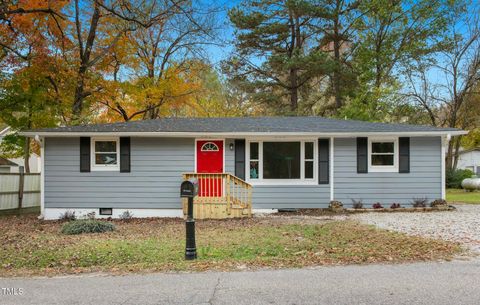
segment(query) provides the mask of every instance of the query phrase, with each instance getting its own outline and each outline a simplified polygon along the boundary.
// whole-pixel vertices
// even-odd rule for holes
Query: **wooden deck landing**
[[[199,182],[199,195],[194,198],[194,208],[193,215],[195,219],[218,219],[252,217],[252,186],[241,179],[228,173],[212,174],[206,174],[188,173],[183,175],[183,179],[189,179],[196,178]],[[183,206],[183,211],[185,218],[187,213],[187,197],[182,200]]]

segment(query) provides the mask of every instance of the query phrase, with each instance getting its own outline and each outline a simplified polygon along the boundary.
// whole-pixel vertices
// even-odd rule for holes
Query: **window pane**
[[[394,156],[392,155],[373,155],[371,156],[372,160],[372,165],[385,166],[393,166],[394,164]]]
[[[263,142],[263,179],[300,179],[300,142]]]
[[[116,152],[116,142],[114,141],[95,141],[95,151],[98,152]]]
[[[117,164],[117,154],[115,153],[111,154],[107,153],[99,153],[95,154],[95,163],[101,165],[113,165]]]
[[[313,159],[313,142],[306,142],[305,145],[305,159]]]
[[[394,153],[394,143],[392,142],[372,142],[372,153]]]
[[[258,161],[250,161],[250,178],[253,179],[258,179]]]
[[[305,161],[305,179],[312,179],[313,177],[313,161]]]
[[[260,159],[258,157],[259,148],[259,144],[257,143],[250,143],[250,159],[256,160]]]

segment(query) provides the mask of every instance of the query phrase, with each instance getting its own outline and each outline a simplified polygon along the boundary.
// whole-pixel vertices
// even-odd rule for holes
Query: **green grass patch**
[[[0,228],[2,235],[0,257],[0,271],[4,275],[20,275],[37,274],[44,275],[98,271],[115,272],[144,271],[174,271],[233,270],[246,267],[250,268],[271,267],[275,268],[382,262],[400,262],[439,259],[450,259],[461,251],[458,244],[448,242],[408,236],[349,221],[309,223],[292,223],[282,219],[252,219],[217,221],[197,221],[197,242],[198,260],[191,262],[184,261],[184,223],[180,220],[151,219],[126,222],[115,221],[116,230],[112,232],[75,235],[65,235],[60,233],[62,222],[42,222],[27,216],[0,219]]]
[[[461,203],[476,204],[480,204],[480,191],[468,192],[462,189],[447,189],[446,198],[447,196],[447,202],[452,203]]]

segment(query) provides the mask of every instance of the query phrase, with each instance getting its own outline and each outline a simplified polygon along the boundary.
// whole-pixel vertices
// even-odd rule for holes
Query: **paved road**
[[[439,263],[424,263],[400,265],[382,265],[327,267],[309,269],[221,273],[215,272],[188,274],[161,274],[114,276],[87,276],[23,279],[0,279],[0,288],[10,287],[23,288],[22,296],[0,296],[0,304],[96,304],[250,304],[348,304],[383,305],[396,304],[475,305],[480,304],[480,260]]]

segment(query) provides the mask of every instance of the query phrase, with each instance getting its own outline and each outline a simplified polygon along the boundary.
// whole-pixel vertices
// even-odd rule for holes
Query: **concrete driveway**
[[[0,305],[15,304],[143,304],[335,304],[347,304],[384,305],[395,304],[478,305],[480,298],[480,260],[437,263],[423,263],[399,265],[377,265],[326,267],[311,269],[219,273],[215,272],[188,274],[159,274],[116,276],[90,276],[25,279],[0,279],[0,288],[22,288],[23,294],[19,296],[7,295],[0,295]]]

